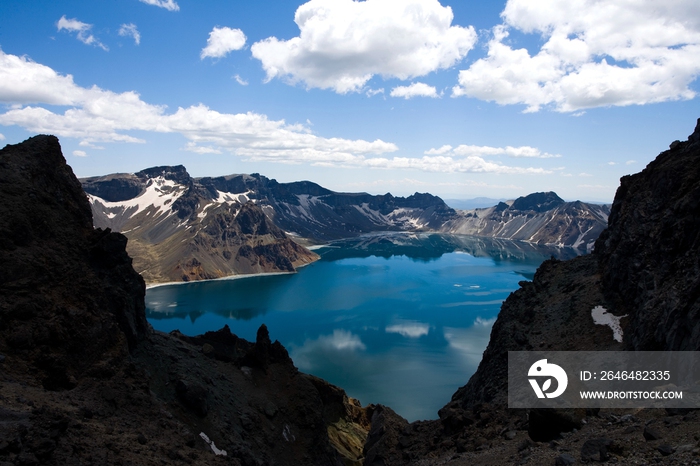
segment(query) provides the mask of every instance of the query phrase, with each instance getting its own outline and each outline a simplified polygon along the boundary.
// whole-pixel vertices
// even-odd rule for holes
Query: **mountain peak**
[[[177,165],[175,166],[161,166],[149,168],[140,171],[134,174],[141,179],[145,179],[161,177],[183,184],[187,184],[191,179],[189,174],[183,165]]]
[[[542,212],[550,210],[566,202],[558,196],[555,192],[551,191],[549,192],[540,192],[529,194],[529,195],[517,198],[513,203],[510,208],[512,210],[529,211]]]

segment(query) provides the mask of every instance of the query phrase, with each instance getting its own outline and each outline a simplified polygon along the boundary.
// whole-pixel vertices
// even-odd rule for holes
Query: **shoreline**
[[[146,284],[146,290],[165,286],[190,284],[214,281],[234,280],[264,276],[289,275],[297,273],[298,270],[316,262],[317,260],[294,267],[296,270],[292,272],[268,272],[245,274],[240,274],[223,277],[190,281],[168,282],[162,283]]]
[[[297,273],[296,272],[269,272],[246,274],[240,274],[217,278],[188,281],[171,282],[148,284],[146,286],[146,290],[159,287],[175,285],[181,285],[214,281],[220,281],[242,279],[264,276],[287,275]],[[297,268],[304,267],[301,266]]]

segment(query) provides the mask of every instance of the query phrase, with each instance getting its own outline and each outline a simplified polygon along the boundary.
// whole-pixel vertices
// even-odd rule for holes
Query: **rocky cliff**
[[[56,137],[39,135],[19,145],[7,146],[0,151],[0,286],[0,465],[160,465],[164,464],[223,465],[359,465],[373,407],[363,409],[339,388],[297,371],[283,346],[271,340],[265,326],[260,327],[255,344],[238,338],[226,328],[196,337],[154,332],[146,322],[144,311],[144,281],[134,270],[125,249],[126,237],[108,230],[93,229],[90,203],[64,159]],[[254,219],[241,223],[241,230],[253,229],[265,224]]]

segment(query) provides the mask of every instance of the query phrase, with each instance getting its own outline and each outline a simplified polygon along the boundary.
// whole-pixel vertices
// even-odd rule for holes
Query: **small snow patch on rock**
[[[199,435],[210,447],[216,456],[227,456],[227,452],[216,447],[215,443],[203,432],[202,431]]]
[[[623,338],[623,332],[620,325],[620,319],[628,315],[619,316],[615,316],[607,311],[603,306],[597,306],[592,309],[591,313],[594,323],[598,325],[608,325],[613,331],[613,337],[617,342],[622,342]]]

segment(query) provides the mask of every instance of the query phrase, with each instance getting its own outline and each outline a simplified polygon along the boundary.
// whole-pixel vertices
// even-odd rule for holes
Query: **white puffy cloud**
[[[179,11],[179,5],[173,0],[139,0],[143,3],[160,7],[166,9],[170,11]]]
[[[3,140],[7,139],[6,138],[1,132],[0,134],[0,141]]]
[[[436,98],[440,97],[437,92],[435,87],[420,82],[416,82],[408,86],[400,86],[393,88],[390,94],[393,97],[401,97],[408,99],[415,97],[427,97]]]
[[[477,38],[473,27],[452,26],[453,14],[450,7],[443,7],[438,0],[368,0],[361,2],[349,0],[311,0],[298,8],[295,14],[295,21],[300,30],[300,35],[289,40],[281,40],[273,37],[254,43],[251,48],[253,56],[261,61],[268,79],[283,78],[292,83],[303,82],[309,88],[333,89],[337,93],[358,92],[375,75],[406,80],[452,66],[464,58],[473,47]]]
[[[247,86],[249,83],[238,75],[235,75],[233,78],[235,79],[237,83],[243,86]]]
[[[247,39],[244,33],[239,29],[233,29],[226,27],[214,27],[210,33],[207,42],[207,46],[203,48],[200,54],[201,60],[207,57],[214,58],[222,58],[232,51],[242,49],[245,45]]]
[[[700,3],[695,0],[676,0],[660,3],[655,0],[630,0],[623,2],[615,0],[550,0],[534,2],[527,0],[509,0],[501,15],[505,23],[494,28],[486,56],[459,73],[459,84],[453,88],[453,96],[468,96],[504,104],[525,104],[527,113],[537,111],[545,105],[561,112],[572,112],[582,109],[604,106],[624,106],[693,98],[696,94],[689,86],[700,73]],[[533,56],[524,48],[512,47],[509,35],[511,30],[540,35],[544,44]]]
[[[86,157],[87,155],[88,154],[84,151],[80,150],[74,150],[73,153],[74,156],[81,157]]]
[[[141,37],[136,25],[132,23],[128,24],[122,24],[118,32],[120,36],[128,37],[132,37],[134,40],[136,45],[140,45],[140,39]]]
[[[14,104],[4,113],[0,113],[0,125],[17,125],[30,131],[80,139],[82,147],[96,147],[96,142],[118,142],[141,143],[146,142],[128,133],[132,131],[182,134],[187,140],[186,150],[201,154],[227,151],[250,160],[262,160],[286,163],[308,163],[321,166],[387,169],[410,169],[431,172],[451,172],[529,174],[544,174],[552,172],[541,168],[513,167],[485,160],[479,153],[461,153],[457,147],[448,155],[426,155],[422,157],[385,157],[381,155],[398,151],[395,144],[378,139],[373,141],[321,137],[313,134],[309,124],[288,124],[283,120],[271,120],[264,115],[251,112],[235,114],[220,113],[201,104],[167,113],[166,107],[146,103],[134,91],[118,93],[96,87],[86,88],[76,85],[70,75],[60,75],[47,66],[33,62],[27,58],[6,54],[0,50],[0,102]],[[69,107],[62,113],[44,105]]]
[[[51,68],[34,62],[25,57],[20,57],[4,53],[0,48],[0,102],[15,104],[22,104],[43,103],[53,105],[72,105],[84,94],[86,90],[75,85],[71,75],[59,75]]]
[[[453,173],[457,172],[468,173],[518,174],[549,174],[553,172],[542,168],[509,166],[494,162],[487,161],[481,157],[477,156],[457,157],[436,155],[438,156],[424,156],[420,158],[410,157],[395,157],[391,158],[377,157],[363,159],[360,163],[350,164],[371,168],[394,169],[414,169],[429,172]]]
[[[325,163],[339,161],[361,161],[365,155],[376,155],[398,150],[397,145],[379,140],[370,141],[320,137],[312,133],[308,126],[297,124],[291,125],[282,120],[270,120],[264,115],[253,113],[229,114],[217,112],[201,104],[166,113],[166,107],[145,103],[136,92],[116,93],[96,87],[86,88],[76,85],[71,75],[60,75],[50,68],[23,57],[6,54],[0,50],[0,102],[14,104],[4,113],[0,114],[0,125],[17,125],[32,131],[81,139],[81,145],[90,147],[96,142],[145,142],[127,133],[133,130],[164,133],[181,133],[191,144],[187,149],[197,152],[210,152],[206,147],[216,150],[228,150],[238,155],[287,162]],[[42,107],[43,104],[69,107],[62,113]]]
[[[84,23],[76,19],[67,19],[64,14],[56,23],[58,31],[66,30],[67,32],[77,33],[77,39],[88,45],[91,45],[99,47],[108,52],[108,47],[103,44],[93,35],[89,32],[92,28],[91,24]]]
[[[513,158],[558,158],[562,156],[558,154],[551,154],[543,152],[536,148],[529,146],[511,147],[513,146],[499,147],[467,145],[460,145],[454,148],[449,145],[445,145],[437,149],[434,148],[424,152],[428,155],[441,155],[450,153],[459,156],[472,156],[479,157],[497,155],[506,155]]]

